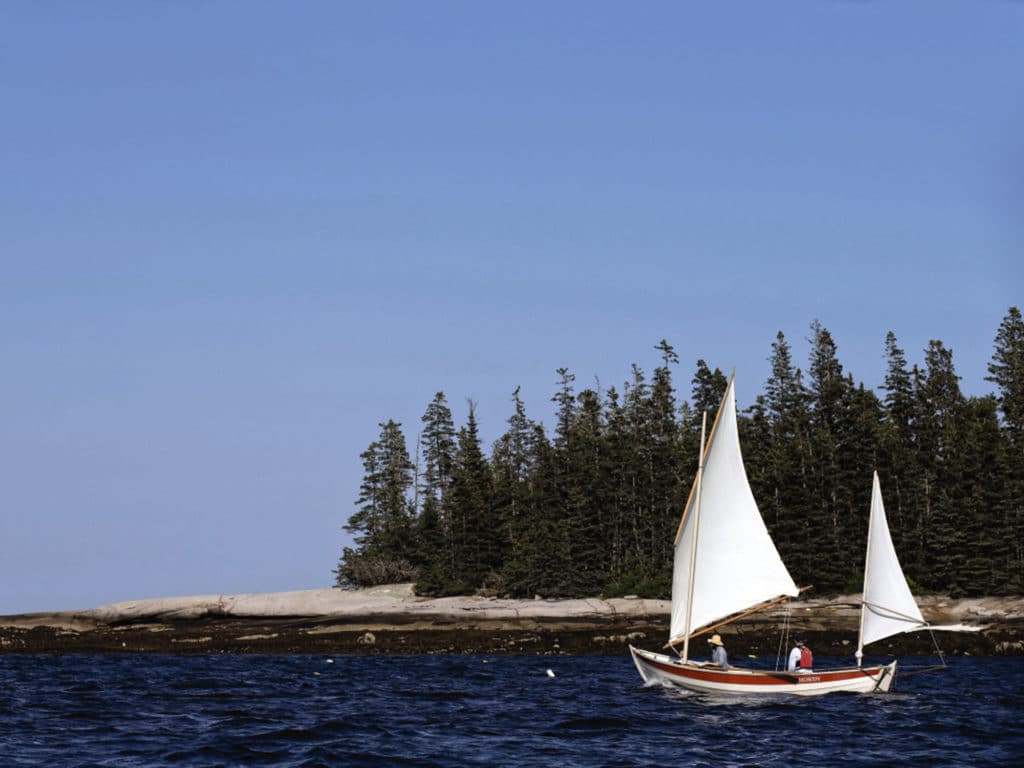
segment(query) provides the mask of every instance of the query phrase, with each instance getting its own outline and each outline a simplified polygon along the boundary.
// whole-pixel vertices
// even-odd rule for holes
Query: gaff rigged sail
[[[733,380],[731,376],[704,453],[698,488],[691,492],[675,544],[670,634],[670,644],[676,644],[700,628],[783,595],[796,596],[799,591],[781,559],[763,521],[747,479],[740,447]]]

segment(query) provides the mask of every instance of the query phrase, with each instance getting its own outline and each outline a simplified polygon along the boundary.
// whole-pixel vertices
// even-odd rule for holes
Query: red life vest
[[[813,665],[813,658],[812,653],[808,647],[802,647],[801,651],[799,667],[803,669],[812,669]]]

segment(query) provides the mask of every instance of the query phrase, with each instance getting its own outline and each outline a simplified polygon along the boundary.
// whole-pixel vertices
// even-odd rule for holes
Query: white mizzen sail
[[[670,634],[670,644],[676,644],[696,630],[782,595],[797,596],[799,591],[782,561],[766,529],[747,479],[740,449],[733,382],[731,376],[705,451],[699,493],[696,487],[691,492],[675,543]],[[691,567],[693,572],[692,590],[690,583]]]
[[[865,575],[859,647],[893,635],[925,627],[926,623],[910,590],[898,559],[891,537],[884,509],[877,472],[874,472],[867,550],[865,564]]]

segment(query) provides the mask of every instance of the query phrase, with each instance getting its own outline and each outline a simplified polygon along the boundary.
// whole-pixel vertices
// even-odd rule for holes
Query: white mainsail
[[[783,595],[796,596],[799,592],[778,553],[762,519],[747,478],[740,448],[733,381],[730,377],[705,453],[699,492],[691,492],[675,543],[670,634],[670,645],[680,642],[688,635],[719,620]]]
[[[865,561],[865,575],[859,648],[886,637],[924,627],[926,623],[911,592],[898,559],[891,537],[884,509],[877,472],[874,472],[867,550]]]

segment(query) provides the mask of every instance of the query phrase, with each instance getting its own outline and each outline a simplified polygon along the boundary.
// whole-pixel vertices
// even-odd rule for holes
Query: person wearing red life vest
[[[797,636],[793,639],[795,644],[788,657],[788,671],[810,671],[813,667],[813,656],[811,651],[806,646],[802,636]]]

